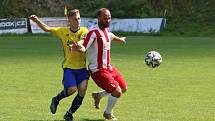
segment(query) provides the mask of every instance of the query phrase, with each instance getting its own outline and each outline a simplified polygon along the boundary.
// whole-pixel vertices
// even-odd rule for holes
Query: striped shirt
[[[100,69],[109,68],[107,69],[112,69],[112,67],[110,63],[111,61],[110,52],[111,42],[115,37],[115,35],[113,33],[109,32],[107,28],[106,28],[102,30],[98,27],[93,27],[88,33],[83,44],[87,51],[87,56],[89,63],[89,69],[93,72],[95,72],[99,70]]]

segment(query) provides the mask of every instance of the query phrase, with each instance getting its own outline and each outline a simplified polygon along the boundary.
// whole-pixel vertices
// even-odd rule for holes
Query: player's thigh
[[[120,87],[122,90],[122,92],[125,92],[127,88],[127,85],[125,80],[121,75],[116,69],[116,68],[113,67],[112,72],[112,74],[114,78],[118,83]]]
[[[78,87],[78,94],[81,96],[85,96],[87,90],[88,84],[88,80],[85,80],[81,82]]]
[[[115,81],[111,73],[112,72],[110,72],[106,69],[102,69],[96,72],[92,73],[91,72],[91,76],[94,81],[99,87],[103,89],[109,93],[111,93],[115,91],[118,86],[119,86],[117,81]]]
[[[76,70],[76,80],[78,87],[78,92],[80,96],[84,96],[86,92],[88,84],[89,76],[90,76],[89,71],[85,68],[81,69]]]
[[[67,91],[68,95],[72,95],[73,94],[77,91],[77,87],[75,86],[71,86],[67,88]]]
[[[63,78],[62,82],[65,89],[71,88],[70,89],[73,87],[77,87],[77,85],[75,75],[72,69],[65,68],[64,71]]]
[[[81,68],[83,69],[76,69],[75,72],[76,76],[75,74],[76,78],[76,82],[79,87],[80,83],[81,85],[83,81],[89,80],[90,75],[88,70],[85,68]],[[84,85],[86,85],[87,83],[85,81]],[[85,84],[85,83],[86,83],[86,84]]]

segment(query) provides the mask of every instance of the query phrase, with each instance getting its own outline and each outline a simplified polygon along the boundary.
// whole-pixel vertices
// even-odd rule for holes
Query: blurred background
[[[214,15],[215,7],[214,9],[215,1],[213,0],[0,0],[0,18],[16,18],[27,17],[32,14],[36,14],[40,17],[62,17],[64,14],[64,5],[68,6],[68,10],[76,8],[80,9],[82,17],[95,17],[96,10],[102,7],[106,7],[110,9],[112,13],[113,18],[142,18],[165,17],[167,20],[167,24],[166,29],[161,33],[167,35],[182,35],[201,36],[203,35],[208,36],[212,36],[215,31],[215,21],[214,23],[215,13]]]

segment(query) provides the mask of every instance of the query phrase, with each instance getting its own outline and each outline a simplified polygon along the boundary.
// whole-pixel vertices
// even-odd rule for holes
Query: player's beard
[[[108,22],[100,22],[100,26],[103,28],[108,28],[110,24],[110,22],[106,21]]]

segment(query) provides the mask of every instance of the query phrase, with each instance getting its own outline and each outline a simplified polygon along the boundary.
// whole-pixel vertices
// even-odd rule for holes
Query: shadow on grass
[[[44,120],[40,119],[36,119],[34,120],[27,120],[30,121],[66,121],[61,119],[62,120]]]
[[[78,121],[104,121],[104,119],[79,119],[81,120],[77,120]],[[44,120],[40,119],[42,120],[37,119],[35,120],[27,120],[30,121],[66,121],[64,120]],[[76,120],[75,120],[75,121],[76,121]]]
[[[78,120],[81,121],[104,121],[104,119],[80,119],[82,120]]]

